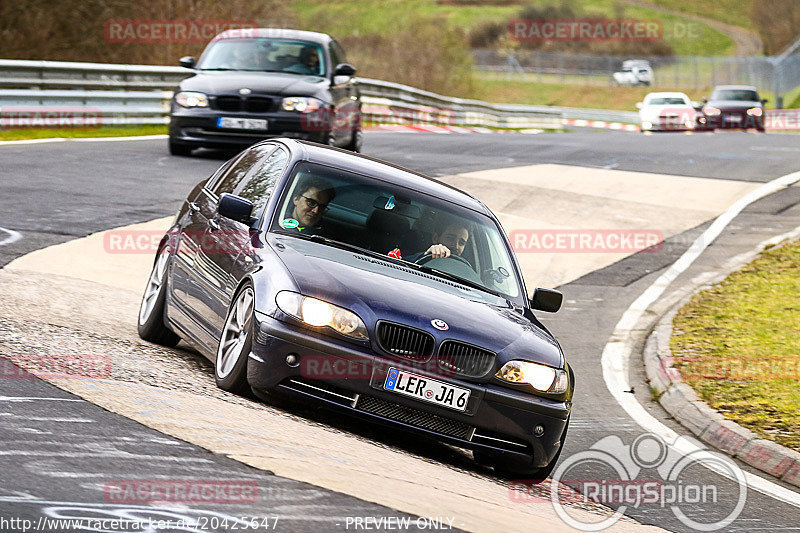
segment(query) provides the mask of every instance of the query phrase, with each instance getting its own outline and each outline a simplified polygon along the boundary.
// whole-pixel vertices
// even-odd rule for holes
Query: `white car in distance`
[[[641,131],[681,131],[694,130],[696,126],[698,111],[702,104],[691,101],[686,94],[679,92],[656,92],[647,94],[643,101],[636,104],[639,111]]]

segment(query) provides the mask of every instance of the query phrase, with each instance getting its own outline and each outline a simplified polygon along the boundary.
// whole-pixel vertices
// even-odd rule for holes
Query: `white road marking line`
[[[55,401],[78,402],[85,402],[85,400],[79,399],[56,398],[44,397],[27,397],[5,396],[0,396],[0,401],[15,402],[45,401]]]
[[[101,137],[93,138],[89,137],[83,138],[52,138],[36,139],[9,141],[0,141],[0,146],[5,145],[14,145],[35,144],[57,142],[114,142],[138,140],[148,140],[167,139],[169,135],[163,134],[156,135],[129,136],[121,137]]]
[[[682,256],[630,305],[617,324],[613,333],[603,351],[601,363],[604,380],[609,391],[626,412],[643,428],[671,442],[678,437],[677,433],[663,424],[645,410],[632,393],[624,392],[630,390],[627,373],[632,348],[629,340],[638,322],[650,305],[658,299],[673,280],[690,267],[701,254],[721,233],[728,224],[746,207],[757,200],[800,181],[800,172],[796,172],[771,181],[752,191],[731,206],[726,212],[719,216],[705,232],[701,234]],[[757,475],[744,471],[747,487],[799,508],[800,499],[796,493]],[[696,453],[704,449],[685,439],[681,439],[675,449],[683,454]],[[736,481],[729,473],[714,468],[706,462],[702,462],[703,466]]]
[[[7,233],[8,237],[3,238],[0,242],[0,246],[12,243],[22,238],[21,234],[15,231],[8,229],[0,227],[0,233]]]

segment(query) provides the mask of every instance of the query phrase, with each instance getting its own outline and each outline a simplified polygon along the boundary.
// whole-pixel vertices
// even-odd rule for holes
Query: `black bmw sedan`
[[[182,81],[171,102],[169,134],[169,148],[172,155],[189,155],[194,147],[241,149],[266,138],[281,136],[309,140],[359,151],[362,143],[360,94],[354,77],[355,68],[348,63],[344,51],[335,39],[326,34],[287,29],[236,29],[223,32],[211,41],[197,62],[192,56],[180,59],[181,66],[196,70],[194,75]]]
[[[529,299],[517,260],[496,217],[477,198],[421,174],[336,148],[287,139],[260,142],[232,159],[190,193],[160,245],[143,298],[138,323],[141,338],[170,346],[184,339],[215,363],[215,382],[226,391],[255,393],[258,397],[291,396],[473,450],[476,459],[505,475],[544,479],[555,465],[567,433],[575,379],[558,343],[533,311],[556,312],[563,301],[559,291],[537,288]]]
[[[709,99],[704,99],[705,104],[702,109],[702,116],[698,119],[699,129],[755,129],[761,132],[765,132],[765,107],[766,99],[761,99],[755,87],[751,86],[728,85],[715,87]]]

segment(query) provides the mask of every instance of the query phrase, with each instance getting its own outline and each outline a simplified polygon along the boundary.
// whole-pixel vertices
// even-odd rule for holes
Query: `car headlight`
[[[560,394],[566,392],[568,385],[568,375],[566,371],[557,369],[541,364],[523,361],[513,360],[508,362],[496,373],[496,377],[511,383],[527,383],[537,390],[543,392],[555,393]]]
[[[364,340],[369,339],[366,327],[361,319],[354,313],[348,310],[318,299],[304,296],[290,291],[280,291],[276,297],[276,302],[281,311],[314,327],[329,327],[341,334],[355,339]]]
[[[175,100],[180,106],[188,108],[201,107],[208,107],[209,105],[208,99],[206,95],[199,92],[183,91],[175,94]]]
[[[721,110],[712,106],[707,106],[703,108],[703,112],[707,115],[711,116],[720,115],[721,111]]]
[[[754,107],[747,110],[747,115],[752,116],[758,117],[762,116],[763,112],[763,110],[762,109],[758,107]]]
[[[297,111],[303,113],[308,113],[316,111],[321,107],[321,102],[315,98],[305,97],[289,97],[282,100],[282,109],[289,111]]]

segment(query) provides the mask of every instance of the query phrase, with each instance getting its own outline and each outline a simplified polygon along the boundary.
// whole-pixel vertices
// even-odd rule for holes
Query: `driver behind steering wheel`
[[[415,262],[419,259],[425,256],[430,255],[432,259],[446,258],[452,255],[461,256],[470,238],[469,228],[465,222],[456,220],[451,220],[439,225],[442,230],[433,232],[432,239],[432,245],[425,251],[408,257],[408,261]]]

